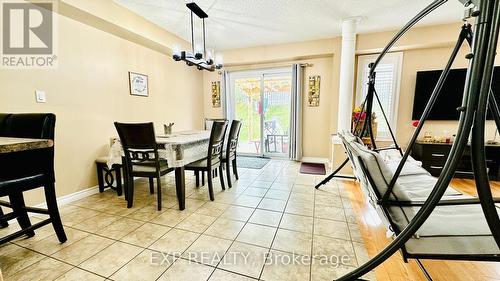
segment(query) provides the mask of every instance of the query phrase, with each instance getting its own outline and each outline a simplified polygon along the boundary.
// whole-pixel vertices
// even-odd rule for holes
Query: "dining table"
[[[175,169],[176,192],[180,210],[185,210],[185,182],[184,167],[188,164],[206,158],[208,154],[209,141],[210,137],[210,131],[206,130],[191,130],[189,131],[181,131],[168,134],[156,134],[156,140],[158,147],[158,154],[160,159],[166,160],[169,167]],[[111,146],[107,159],[107,164],[109,168],[116,164],[122,164],[123,158],[123,150],[120,141],[118,137],[112,137],[110,142]]]

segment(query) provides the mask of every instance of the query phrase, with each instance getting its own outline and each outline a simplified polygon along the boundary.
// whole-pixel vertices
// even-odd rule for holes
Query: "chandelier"
[[[192,48],[191,52],[186,51],[182,51],[178,48],[174,48],[173,53],[173,59],[176,61],[185,61],[188,66],[196,66],[198,70],[203,70],[214,71],[222,68],[222,64],[219,57],[214,62],[214,50],[207,52],[206,45],[206,41],[205,18],[208,18],[208,16],[196,3],[192,2],[185,5],[190,9],[191,13],[191,42]],[[203,50],[195,50],[194,29],[194,23],[193,14],[197,14],[195,15],[202,20],[203,36]]]

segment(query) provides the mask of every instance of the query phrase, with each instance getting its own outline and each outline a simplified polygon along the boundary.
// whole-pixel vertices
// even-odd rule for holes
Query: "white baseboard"
[[[57,198],[57,202],[59,207],[73,202],[86,197],[90,196],[99,192],[99,190],[98,186],[94,186],[74,193],[62,196]],[[41,208],[45,208],[47,207],[46,203],[42,203],[35,206],[36,207]]]

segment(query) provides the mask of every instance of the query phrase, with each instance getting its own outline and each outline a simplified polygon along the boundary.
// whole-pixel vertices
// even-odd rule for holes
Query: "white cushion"
[[[455,254],[459,255],[468,254],[500,254],[500,250],[496,244],[487,223],[480,205],[476,204],[473,205],[447,206],[438,206],[418,231],[417,236],[413,238],[406,243],[406,248],[409,253],[434,254]],[[414,207],[415,211],[419,210]]]
[[[153,166],[149,166],[133,165],[132,168],[133,172],[156,172],[156,168]],[[170,168],[167,166],[160,166],[160,171],[162,172],[167,170]]]

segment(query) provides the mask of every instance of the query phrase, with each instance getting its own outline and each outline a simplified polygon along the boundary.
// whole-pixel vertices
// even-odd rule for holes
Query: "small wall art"
[[[318,75],[314,76],[309,76],[308,93],[308,103],[309,107],[317,107],[319,106],[320,96],[320,83],[321,77]]]
[[[147,97],[149,96],[148,77],[147,75],[137,73],[133,72],[129,72],[129,84],[130,94],[133,95]]]
[[[221,107],[220,88],[220,81],[213,81],[211,85],[211,90],[212,106],[213,108],[217,108]]]

